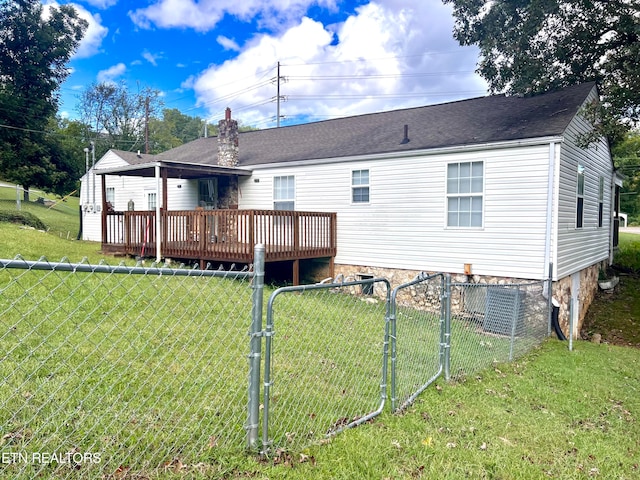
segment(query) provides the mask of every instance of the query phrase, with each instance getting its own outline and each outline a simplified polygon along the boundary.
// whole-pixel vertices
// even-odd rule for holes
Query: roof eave
[[[267,163],[245,166],[255,171],[260,169],[326,164],[348,162],[365,161],[387,159],[395,159],[419,156],[425,156],[463,152],[481,151],[495,149],[511,148],[527,146],[546,145],[550,143],[563,143],[565,138],[561,135],[550,136],[504,141],[442,147],[400,151],[342,157],[338,157]]]
[[[95,173],[99,175],[135,176],[148,177],[155,177],[155,167],[164,168],[168,170],[168,176],[172,178],[195,178],[215,175],[240,176],[251,176],[251,170],[240,167],[227,167],[215,165],[181,162],[159,161],[144,163],[111,168],[100,169],[96,169]]]

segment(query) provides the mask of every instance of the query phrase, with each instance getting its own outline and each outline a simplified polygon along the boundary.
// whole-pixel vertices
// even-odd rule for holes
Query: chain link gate
[[[391,347],[391,407],[394,412],[404,410],[411,402],[443,373],[448,356],[448,343],[449,337],[445,322],[446,318],[445,310],[446,302],[444,276],[440,274],[431,275],[421,274],[412,281],[398,286],[392,291],[390,311]]]
[[[382,412],[387,397],[388,331],[389,282],[385,279],[366,279],[279,288],[270,297],[267,309],[266,329],[262,334],[265,338],[262,447],[264,453],[285,449],[301,448],[371,419]]]

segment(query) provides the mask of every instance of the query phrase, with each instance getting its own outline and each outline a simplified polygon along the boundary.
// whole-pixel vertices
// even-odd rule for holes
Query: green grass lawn
[[[0,211],[11,212],[26,212],[35,216],[44,223],[46,231],[36,231],[24,225],[0,222],[0,258],[12,258],[19,254],[29,260],[36,260],[45,255],[49,261],[59,261],[63,258],[67,258],[71,262],[79,262],[86,257],[91,263],[96,263],[105,258],[109,264],[118,264],[121,260],[103,255],[100,251],[101,247],[99,242],[76,241],[79,230],[80,220],[78,207],[79,197],[68,197],[63,201],[61,197],[35,190],[31,190],[31,202],[20,201],[20,210],[17,210],[15,188],[0,187]],[[52,206],[46,206],[36,201],[39,196],[49,199],[57,203]]]
[[[460,384],[438,383],[438,387],[427,389],[414,405],[402,416],[385,414],[374,422],[344,433],[330,443],[287,456],[282,463],[257,465],[244,470],[246,477],[275,478],[391,478],[395,479],[428,478],[448,479],[481,478],[507,479],[580,478],[632,479],[640,477],[640,350],[576,341],[574,352],[568,352],[565,343],[549,339],[544,345],[515,363],[502,365],[482,372]]]
[[[615,256],[614,263],[626,270],[633,270],[640,273],[640,235],[629,233],[620,233],[619,240],[619,249]]]
[[[584,324],[582,334],[583,338],[591,339],[596,334],[600,334],[604,342],[620,345],[640,347],[640,235],[628,233],[620,233],[619,250],[616,254],[613,269],[620,279],[619,285],[615,288],[613,293],[605,292],[599,292],[596,300],[589,309]]]
[[[0,257],[10,259],[19,254],[28,260],[37,260],[44,255],[50,261],[59,261],[65,257],[71,262],[79,262],[85,257],[93,263],[97,263],[102,259],[106,259],[111,264],[116,264],[121,260],[103,255],[100,251],[101,245],[97,242],[78,241],[54,234],[37,231],[19,225],[0,222]]]
[[[188,478],[335,479],[491,478],[495,479],[580,478],[640,479],[640,349],[577,341],[570,353],[566,343],[550,339],[512,364],[498,364],[453,383],[435,382],[400,416],[385,411],[375,420],[310,447],[283,449],[273,458],[263,460],[237,449],[224,449],[216,429],[220,422],[232,422],[230,437],[243,440],[242,419],[246,402],[247,356],[247,327],[243,322],[250,314],[237,303],[225,308],[232,296],[251,295],[249,285],[229,287],[221,280],[202,283],[168,278],[162,289],[158,278],[150,277],[141,282],[127,277],[110,277],[96,285],[97,277],[74,276],[61,283],[57,276],[35,271],[11,284],[30,293],[7,290],[9,272],[0,272],[0,369],[3,387],[0,391],[0,452],[15,451],[26,446],[51,451],[77,449],[102,451],[102,464],[79,470],[45,468],[41,478],[178,479]],[[363,365],[351,380],[371,377],[374,384],[363,391],[367,407],[377,401],[382,346],[379,341],[382,324],[369,318],[381,305],[357,304],[358,318],[347,317],[354,299],[317,297],[296,312],[280,304],[280,329],[273,338],[275,353],[282,355],[274,364],[274,392],[285,405],[286,395],[292,395],[301,417],[317,418],[315,408],[323,397],[343,395],[338,376],[331,377],[322,366],[337,374],[331,358],[350,359]],[[10,258],[18,253],[35,260],[44,252],[51,261],[65,256],[76,263],[86,256],[93,263],[100,261],[99,244],[67,240],[65,234],[47,234],[0,222],[0,258]],[[598,315],[606,327],[627,311],[627,323],[615,328],[637,328],[637,290],[630,275]],[[639,249],[636,237],[621,236],[621,264],[632,265]],[[212,387],[221,374],[222,361],[236,366],[240,376],[224,389]],[[409,330],[413,346],[438,337],[436,324],[426,339]],[[0,463],[0,478],[15,478],[16,469]],[[355,342],[359,331],[371,332],[371,342]],[[320,354],[308,354],[314,342],[322,347]],[[302,367],[311,377],[295,377]],[[238,335],[226,339],[219,334],[233,331]],[[42,305],[31,299],[48,298]],[[603,303],[600,296],[592,309]]]
[[[20,201],[20,211],[31,213],[40,219],[47,227],[48,232],[60,238],[65,238],[73,239],[77,238],[80,220],[79,213],[79,198],[71,196],[64,199],[60,197],[35,190],[30,191],[30,202]],[[11,211],[17,211],[16,197],[16,193],[15,189],[6,187],[0,187],[0,210]],[[56,203],[52,206],[45,206],[44,204],[36,202],[38,197],[44,197]],[[22,192],[19,197],[22,201]]]
[[[0,449],[4,452],[67,452],[100,453],[100,464],[86,464],[76,472],[67,465],[49,465],[39,471],[40,465],[0,464],[0,478],[32,478],[36,475],[58,478],[97,478],[117,472],[121,467],[140,474],[159,471],[175,459],[190,463],[213,462],[218,452],[217,443],[228,452],[242,452],[245,434],[243,426],[246,417],[248,330],[251,305],[249,283],[228,279],[180,277],[149,275],[98,274],[5,269],[0,272],[0,426]]]

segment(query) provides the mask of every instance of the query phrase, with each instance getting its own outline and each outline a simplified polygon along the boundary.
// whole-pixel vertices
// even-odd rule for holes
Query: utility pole
[[[149,154],[149,104],[150,100],[148,95],[145,99],[145,154]]]
[[[277,104],[276,125],[278,127],[280,127],[280,120],[282,116],[280,112],[280,105],[282,100],[286,100],[286,98],[280,94],[280,88],[281,80],[284,80],[286,83],[286,78],[280,75],[280,69],[281,65],[279,61],[277,63],[277,75],[275,80],[276,84],[277,93],[275,99]],[[273,79],[271,81],[273,84]]]
[[[280,99],[281,101],[280,92],[280,63],[278,60],[277,67],[277,126],[279,129],[280,125]]]

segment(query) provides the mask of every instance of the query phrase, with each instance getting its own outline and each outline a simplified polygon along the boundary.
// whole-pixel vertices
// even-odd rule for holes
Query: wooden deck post
[[[299,259],[297,259],[293,261],[293,285],[296,286],[300,285],[300,263]]]
[[[101,212],[102,236],[102,243],[103,245],[108,242],[107,221],[107,216],[106,185],[106,175],[102,175],[101,187],[102,199],[101,203],[102,207]]]
[[[248,225],[249,233],[248,238],[249,236],[249,244],[250,248],[255,248],[255,236],[254,227],[255,217],[255,213],[252,209],[249,213]]]
[[[299,228],[300,218],[296,213],[298,212],[293,212],[292,220],[294,232],[293,233],[293,251],[297,253],[300,249],[300,233]]]

